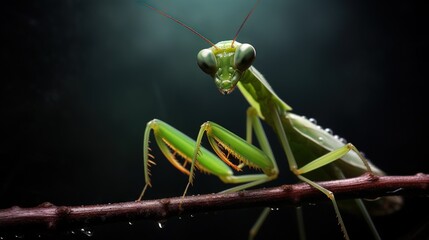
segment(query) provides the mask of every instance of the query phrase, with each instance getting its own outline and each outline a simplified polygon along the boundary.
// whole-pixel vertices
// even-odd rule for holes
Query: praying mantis
[[[367,172],[381,176],[386,174],[365,158],[354,145],[335,135],[329,129],[322,129],[313,119],[309,119],[291,112],[292,108],[276,94],[262,74],[252,66],[256,56],[256,50],[252,45],[235,41],[239,33],[259,2],[258,0],[242,23],[233,40],[222,41],[215,44],[190,27],[162,11],[145,4],[150,8],[178,23],[209,43],[211,47],[200,51],[197,56],[197,62],[202,71],[212,78],[221,94],[228,95],[237,87],[250,106],[247,111],[246,135],[245,140],[219,124],[209,121],[202,124],[195,140],[159,119],[155,119],[147,123],[143,139],[143,154],[145,185],[138,199],[140,202],[151,183],[149,168],[154,164],[154,157],[150,152],[149,141],[152,131],[159,148],[170,163],[181,172],[189,176],[188,183],[183,194],[184,197],[189,187],[194,182],[195,169],[217,176],[224,183],[240,185],[228,189],[222,192],[235,192],[250,188],[276,179],[279,173],[279,169],[264,129],[262,122],[270,126],[276,134],[286,156],[290,171],[300,180],[319,190],[330,199],[345,239],[350,239],[340,212],[341,205],[337,203],[333,193],[319,185],[316,181],[339,179],[357,176]],[[384,206],[377,209],[377,214],[387,214],[399,209],[402,200],[395,196],[380,198],[370,204]],[[356,199],[350,204],[359,209],[368,224],[375,239],[381,239],[362,200]],[[253,239],[270,211],[266,207],[250,231],[249,239]],[[234,171],[241,172],[246,166],[262,171],[258,174],[245,174],[235,175]],[[201,146],[205,134],[214,153]],[[253,134],[255,135],[260,147],[253,145]],[[301,214],[298,207],[297,214]],[[301,234],[302,240],[305,234]]]

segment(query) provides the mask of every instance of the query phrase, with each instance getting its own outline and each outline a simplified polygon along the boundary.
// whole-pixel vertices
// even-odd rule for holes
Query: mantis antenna
[[[183,27],[184,27],[205,41],[215,48],[217,49],[216,45],[197,31],[196,30],[177,19],[166,13],[144,2],[143,3],[144,5],[149,8],[157,12],[163,16],[168,18],[174,21]],[[249,18],[253,13],[260,1],[261,0],[257,0],[256,2],[245,18],[241,24],[234,37],[231,44],[232,48],[239,34],[243,28],[245,24]]]
[[[213,42],[212,42],[197,31],[179,20],[160,10],[148,4],[143,2],[144,5],[149,8],[170,19],[174,21],[183,27],[184,27],[189,30],[196,35],[208,43],[212,46],[217,49],[217,48]]]
[[[257,0],[256,2],[245,18],[241,24],[234,37],[231,44],[231,47],[233,47],[234,43],[242,29],[249,18],[253,13],[257,6],[260,1],[261,0]]]

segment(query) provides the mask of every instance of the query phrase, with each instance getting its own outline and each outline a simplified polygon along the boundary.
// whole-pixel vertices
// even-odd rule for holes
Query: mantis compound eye
[[[249,44],[241,44],[236,50],[234,57],[234,62],[235,66],[238,70],[243,71],[247,70],[252,64],[256,57],[256,52],[254,48]]]
[[[200,51],[197,56],[197,63],[201,70],[210,75],[214,75],[216,73],[217,69],[217,64],[215,56],[211,50],[209,49],[204,49]]]

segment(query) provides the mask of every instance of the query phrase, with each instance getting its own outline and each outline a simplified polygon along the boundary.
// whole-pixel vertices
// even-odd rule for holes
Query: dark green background
[[[3,142],[0,146],[0,209],[16,205],[30,207],[48,201],[58,205],[75,205],[130,201],[136,199],[143,185],[142,138],[146,122],[154,118],[162,119],[195,138],[201,122],[213,120],[244,137],[246,104],[238,90],[224,97],[216,89],[213,82],[196,66],[196,53],[209,45],[175,23],[147,8],[137,1],[76,1],[18,1],[7,4],[1,9],[2,52],[1,77],[1,135]],[[253,44],[257,51],[255,65],[266,77],[279,96],[292,106],[297,113],[316,118],[322,126],[329,127],[364,151],[376,165],[393,175],[409,175],[429,171],[426,154],[427,120],[426,89],[422,86],[427,77],[427,27],[423,23],[423,9],[412,1],[393,2],[365,1],[273,1],[263,0],[240,34],[238,41]],[[130,239],[181,239],[185,238],[226,239],[243,239],[259,213],[260,209],[245,209],[177,218],[168,220],[165,229],[159,229],[154,221],[142,221],[89,228],[93,233],[93,239],[117,238]],[[232,38],[255,1],[188,0],[184,1],[148,1],[153,5],[167,12],[198,30],[214,42]],[[373,219],[384,239],[405,239],[428,221],[427,199],[407,197],[403,210],[394,215]],[[152,168],[153,188],[148,191],[147,198],[180,196],[188,179],[171,166],[153,145],[157,165]],[[332,208],[328,203],[304,208],[308,239],[342,239]],[[296,239],[294,208],[284,207],[270,215],[258,239]],[[213,193],[228,188],[214,176],[198,174],[189,194]],[[284,154],[271,130],[267,128],[281,171],[280,179],[266,186],[296,182],[288,171]],[[345,221],[352,239],[363,239],[369,236],[362,219],[344,213]],[[68,239],[87,236],[63,232],[53,237]],[[0,238],[11,236],[0,232]]]

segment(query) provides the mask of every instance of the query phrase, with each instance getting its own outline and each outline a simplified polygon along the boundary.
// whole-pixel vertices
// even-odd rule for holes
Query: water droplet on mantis
[[[323,142],[324,139],[322,137],[318,137],[318,141],[321,142]]]
[[[308,120],[312,123],[316,125],[317,125],[317,120],[313,118],[309,118]]]
[[[333,133],[332,129],[328,128],[326,128],[325,131],[326,132],[332,135]]]

